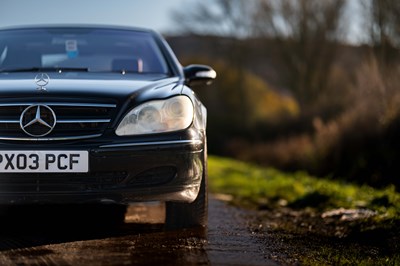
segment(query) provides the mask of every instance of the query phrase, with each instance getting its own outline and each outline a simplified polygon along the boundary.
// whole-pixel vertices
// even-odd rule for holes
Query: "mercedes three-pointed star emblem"
[[[54,111],[49,107],[45,105],[31,105],[25,109],[22,113],[20,117],[20,126],[23,131],[30,136],[35,137],[42,137],[48,135],[54,128],[56,124],[56,117]]]
[[[46,91],[48,90],[44,87],[49,83],[50,79],[50,77],[45,73],[40,73],[35,76],[35,82],[38,87],[37,90],[42,91]]]

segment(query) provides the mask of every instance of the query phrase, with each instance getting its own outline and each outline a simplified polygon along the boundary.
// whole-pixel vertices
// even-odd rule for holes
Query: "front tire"
[[[166,202],[166,218],[165,225],[167,229],[177,229],[197,227],[206,227],[208,218],[208,204],[207,181],[208,177],[207,172],[207,156],[205,155],[202,180],[201,181],[200,189],[197,197],[194,201],[189,203]]]

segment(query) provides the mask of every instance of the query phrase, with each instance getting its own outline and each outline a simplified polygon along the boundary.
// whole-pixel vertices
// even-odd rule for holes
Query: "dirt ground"
[[[322,213],[312,210],[295,210],[287,208],[277,208],[279,209],[258,211],[256,217],[257,222],[252,225],[251,230],[257,234],[262,241],[268,258],[282,265],[396,265],[400,262],[400,221],[387,221],[383,223],[377,223],[365,216],[361,218],[359,213],[354,210],[347,210],[339,209],[334,211]]]
[[[305,210],[299,211],[283,208],[268,210],[249,211],[234,207],[225,202],[211,197],[209,209],[209,225],[207,229],[199,228],[189,230],[169,231],[164,230],[163,223],[165,216],[164,205],[159,203],[131,205],[126,214],[122,211],[111,209],[80,209],[75,206],[67,208],[19,208],[0,212],[2,215],[0,231],[0,265],[251,265],[297,265],[320,264],[327,265],[356,264],[359,258],[371,258],[370,262],[375,262],[377,257],[388,258],[398,255],[399,245],[399,231],[385,230],[364,224],[362,229],[353,221],[342,221],[340,214],[321,214]],[[345,255],[350,252],[355,254]]]
[[[209,209],[209,225],[207,230],[200,228],[190,230],[170,231],[165,231],[162,224],[164,217],[164,204],[140,204],[131,206],[128,211],[122,224],[111,224],[107,221],[107,217],[95,217],[90,213],[91,219],[87,217],[88,213],[81,210],[74,210],[72,206],[68,210],[50,209],[22,209],[7,211],[7,215],[3,215],[2,226],[0,232],[0,265],[256,265],[277,265],[274,261],[267,259],[262,242],[248,229],[250,225],[246,211],[231,207],[220,201],[211,199]],[[77,218],[91,220],[90,223],[80,223]]]

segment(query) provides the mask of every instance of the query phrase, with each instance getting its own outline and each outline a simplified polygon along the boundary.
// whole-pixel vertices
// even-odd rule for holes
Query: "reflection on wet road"
[[[163,230],[164,208],[163,204],[134,205],[129,208],[123,223],[123,217],[120,224],[114,223],[119,220],[108,218],[122,215],[123,211],[116,212],[108,210],[93,210],[89,209],[81,210],[75,206],[61,211],[56,208],[38,210],[30,208],[3,211],[0,233],[0,265],[154,265],[274,265],[274,263],[265,259],[262,246],[247,228],[243,213],[216,200],[210,200],[209,226],[207,231],[199,228],[190,230],[168,231]]]

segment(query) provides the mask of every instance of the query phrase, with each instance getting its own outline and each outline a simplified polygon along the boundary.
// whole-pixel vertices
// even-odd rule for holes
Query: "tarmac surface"
[[[55,206],[50,206],[38,208],[21,207],[17,208],[0,210],[1,221],[0,234],[0,265],[244,265],[248,266],[269,265],[276,265],[273,261],[266,259],[265,249],[262,243],[250,228],[251,218],[245,211],[229,206],[223,202],[215,199],[210,199],[209,206],[209,224],[207,229],[199,228],[171,231],[165,230],[163,224],[165,217],[165,207],[162,203],[140,204],[131,205],[126,213],[122,210],[118,210],[105,208],[100,210],[97,206],[81,208],[77,206],[70,206],[62,208]]]

